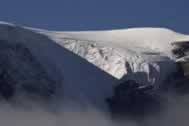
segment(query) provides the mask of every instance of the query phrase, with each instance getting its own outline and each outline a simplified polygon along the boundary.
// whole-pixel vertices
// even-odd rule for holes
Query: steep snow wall
[[[27,47],[36,60],[39,61],[43,68],[45,69],[49,76],[62,86],[62,88],[58,89],[57,98],[60,99],[55,102],[64,101],[64,104],[70,104],[74,103],[74,105],[86,108],[87,105],[91,105],[97,108],[103,109],[107,107],[104,100],[107,96],[111,96],[112,90],[112,85],[115,84],[117,79],[103,71],[99,68],[82,58],[51,40],[48,36],[20,27],[14,25],[0,24],[0,40],[9,41],[9,44],[19,43]],[[22,69],[21,65],[19,69]]]
[[[117,48],[110,46],[105,46],[101,44],[95,42],[89,41],[73,40],[67,39],[63,39],[60,41],[55,41],[57,42],[62,46],[66,48],[85,59],[108,73],[113,76],[120,80],[130,79],[135,80],[139,83],[144,84],[152,84],[158,86],[168,77],[171,73],[176,71],[176,66],[175,62],[168,57],[164,56],[160,56],[162,55],[158,53],[149,53],[143,54],[132,51],[128,48],[123,49]],[[146,52],[148,51],[147,49]]]
[[[54,94],[55,96],[56,90],[61,86],[57,86],[59,85],[53,78],[48,75],[39,62],[35,60],[35,59],[26,47],[25,47],[21,44],[16,42],[10,44],[10,41],[0,40],[0,95],[8,99],[9,99],[22,94],[22,96],[24,92],[25,96],[32,96],[42,97],[42,101],[46,99],[50,100],[50,99]]]
[[[174,58],[172,56],[171,52],[172,48],[171,43],[175,41],[185,40],[189,39],[187,35],[182,35],[167,29],[155,28],[144,28],[123,30],[101,31],[71,32],[56,32],[31,28],[21,27],[12,24],[0,23],[0,40],[5,40],[14,43],[16,42],[21,43],[29,49],[31,53],[40,63],[51,77],[53,77],[63,87],[59,89],[57,96],[60,99],[64,100],[64,103],[78,105],[85,108],[85,105],[91,105],[98,108],[107,108],[104,99],[112,95],[112,89],[114,85],[119,83],[119,81],[127,79],[132,79],[142,84],[148,84],[158,86],[171,74],[177,70]]]
[[[94,31],[72,32],[48,32],[40,31],[43,33],[51,37],[55,41],[62,46],[66,48],[87,60],[118,79],[123,79],[121,80],[129,79],[133,79],[142,84],[152,84],[157,86],[165,81],[170,74],[176,71],[177,67],[175,63],[175,58],[172,53],[173,48],[172,43],[187,40],[189,39],[187,35],[180,34],[175,32],[168,29],[160,28],[134,28],[132,29],[115,30],[107,31]]]

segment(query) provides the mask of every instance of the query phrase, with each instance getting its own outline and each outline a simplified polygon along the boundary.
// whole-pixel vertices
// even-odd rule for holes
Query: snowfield
[[[106,110],[107,107],[104,99],[111,96],[113,87],[121,81],[127,79],[132,79],[144,85],[154,85],[157,87],[165,81],[169,75],[177,70],[174,57],[171,52],[173,48],[171,44],[174,42],[185,41],[189,41],[189,36],[174,32],[168,29],[160,28],[138,28],[118,30],[102,31],[92,31],[68,32],[50,31],[19,26],[12,24],[0,22],[0,40],[5,40],[14,43],[18,43],[25,46],[43,67],[51,78],[62,85],[57,94],[57,98],[64,100],[64,104],[72,105],[85,108],[89,105],[99,109]]]
[[[172,53],[174,47],[172,44],[176,42],[177,43],[189,40],[189,36],[183,34],[177,33],[171,30],[163,28],[132,28],[130,29],[115,30],[103,31],[92,31],[70,32],[57,32],[48,33],[46,32],[40,32],[46,34],[49,36],[59,44],[70,50],[76,54],[82,57],[118,79],[131,79],[135,80],[140,83],[145,84],[151,84],[157,86],[163,82],[167,77],[171,73],[176,71],[175,61],[177,60]]]

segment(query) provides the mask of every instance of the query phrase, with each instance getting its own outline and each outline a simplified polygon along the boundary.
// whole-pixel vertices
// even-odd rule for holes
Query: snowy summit
[[[135,28],[118,30],[100,31],[85,31],[77,32],[55,31],[51,31],[25,27],[19,26],[12,24],[0,22],[0,43],[7,47],[11,45],[10,50],[13,50],[15,56],[12,56],[18,58],[17,65],[19,64],[23,66],[24,71],[15,69],[14,64],[10,64],[10,76],[12,77],[11,71],[13,72],[16,70],[18,74],[18,78],[22,78],[22,76],[26,78],[33,78],[34,82],[38,81],[37,76],[42,76],[46,78],[50,77],[50,79],[40,80],[40,82],[53,82],[54,86],[50,86],[47,84],[42,85],[49,91],[42,91],[49,96],[54,90],[49,90],[49,88],[54,88],[58,87],[58,93],[56,94],[59,98],[63,98],[68,103],[75,103],[79,105],[83,104],[90,105],[100,108],[106,107],[104,99],[112,95],[112,91],[113,87],[117,82],[128,79],[132,79],[145,85],[154,85],[157,87],[167,79],[169,75],[177,70],[176,61],[177,59],[173,53],[173,44],[189,41],[189,35],[180,34],[168,29],[162,28]],[[36,60],[32,64],[28,64],[29,59],[25,58],[22,54],[18,53],[16,48],[18,44],[22,46],[23,50],[28,50],[28,55],[32,55],[33,61]],[[17,88],[22,90],[22,85],[26,85],[24,80],[18,82]],[[0,55],[5,57],[8,56],[9,51],[0,51]],[[33,71],[29,75],[27,74],[23,76],[23,73],[27,73],[27,70],[31,70],[32,67]],[[29,85],[33,90],[37,91],[42,90]],[[5,58],[7,64],[9,63]],[[23,65],[25,62],[27,65]],[[8,45],[5,44],[6,41]],[[24,89],[29,89],[24,87]]]

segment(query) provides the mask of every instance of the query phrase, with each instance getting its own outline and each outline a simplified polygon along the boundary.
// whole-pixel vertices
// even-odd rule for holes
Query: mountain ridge
[[[153,85],[158,88],[169,76],[177,70],[177,65],[172,53],[172,47],[171,42],[189,40],[187,35],[182,35],[166,29],[150,28],[145,32],[141,29],[117,30],[108,31],[76,32],[55,32],[46,30],[42,30],[15,25],[7,23],[2,23],[0,26],[0,40],[5,40],[13,42],[18,42],[26,46],[34,57],[40,62],[49,75],[64,87],[59,89],[58,97],[63,100],[64,99],[65,103],[71,104],[74,103],[82,108],[82,104],[95,106],[95,107],[106,110],[107,106],[104,99],[111,96],[112,94],[113,87],[122,81],[132,79],[144,85]],[[156,30],[151,34],[153,35],[147,34],[152,32],[151,29]],[[161,38],[162,33],[164,37]]]

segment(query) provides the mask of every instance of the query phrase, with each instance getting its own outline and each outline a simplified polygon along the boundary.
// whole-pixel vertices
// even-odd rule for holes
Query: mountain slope
[[[93,31],[71,32],[48,32],[40,31],[49,36],[59,44],[67,48],[73,52],[87,60],[120,80],[125,78],[129,79],[133,79],[143,84],[153,84],[157,86],[163,82],[171,73],[176,71],[175,57],[172,52],[174,48],[173,43],[178,43],[189,40],[189,36],[178,33],[168,29],[162,28],[133,28],[129,29],[118,30],[102,31]],[[128,68],[126,65],[131,69],[129,73]]]
[[[87,105],[92,105],[98,108],[105,109],[106,105],[104,100],[107,96],[111,96],[112,90],[112,86],[117,80],[112,76],[103,71],[94,65],[90,63],[63,47],[58,44],[47,36],[27,29],[26,28],[13,25],[6,24],[2,23],[4,24],[0,24],[0,40],[7,41],[11,43],[8,43],[13,45],[16,43],[20,44],[29,49],[30,52],[37,62],[38,61],[48,74],[54,80],[62,87],[57,89],[56,98],[60,99],[55,102],[60,102],[64,99],[64,104],[72,104],[80,106]],[[43,86],[40,83],[39,86]],[[19,81],[21,82],[25,80]]]
[[[158,87],[169,75],[177,70],[174,58],[171,54],[172,47],[171,42],[184,40],[188,40],[188,36],[176,33],[168,29],[152,28],[144,28],[123,30],[101,31],[73,32],[57,32],[17,26],[13,24],[4,23],[0,23],[0,40],[12,42],[10,44],[18,43],[25,46],[29,50],[31,54],[41,65],[47,73],[49,77],[53,78],[56,82],[61,85],[56,94],[60,101],[64,100],[64,104],[74,105],[86,108],[87,104],[100,109],[106,109],[105,98],[110,97],[112,94],[113,85],[119,84],[119,81],[127,79],[132,79],[137,81],[141,84],[145,84],[154,85]]]
[[[104,44],[110,46],[126,49],[124,48],[130,48],[131,50],[136,48],[138,49],[134,51],[142,51],[142,49],[146,49],[146,47],[149,51],[150,49],[156,52],[160,52],[168,54],[170,54],[171,48],[171,43],[175,42],[176,41],[185,41],[189,39],[189,35],[184,35],[165,28],[132,28],[128,29],[117,30],[101,31],[92,31],[72,32],[58,32],[54,33],[54,36],[61,38],[69,38],[79,40],[84,40],[93,41]]]

